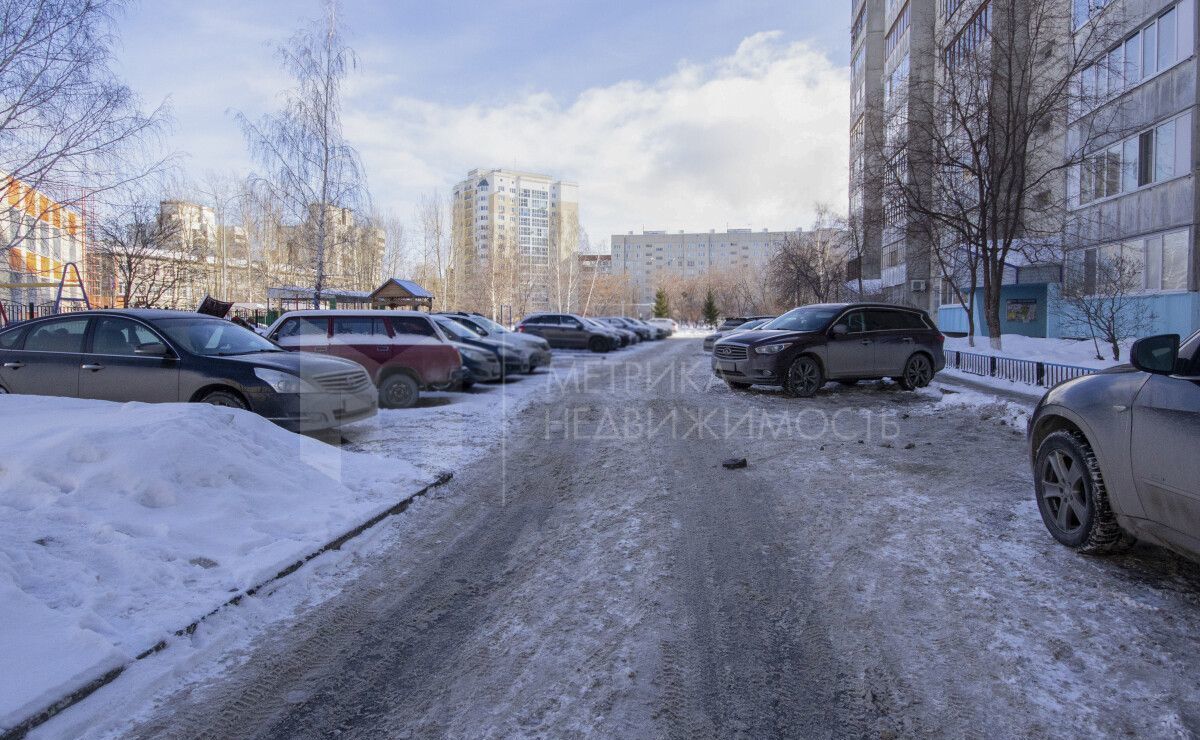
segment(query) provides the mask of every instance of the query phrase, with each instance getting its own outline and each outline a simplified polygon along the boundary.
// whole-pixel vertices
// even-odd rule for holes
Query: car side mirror
[[[1163,334],[1139,339],[1132,346],[1130,352],[1130,361],[1135,368],[1144,372],[1155,374],[1171,374],[1175,372],[1180,342],[1180,336],[1176,334]]]
[[[141,344],[134,349],[136,355],[149,356],[164,357],[169,353],[167,348],[162,342],[150,342]]]
[[[836,339],[840,339],[848,334],[848,326],[844,324],[837,324],[831,328],[831,336]]]

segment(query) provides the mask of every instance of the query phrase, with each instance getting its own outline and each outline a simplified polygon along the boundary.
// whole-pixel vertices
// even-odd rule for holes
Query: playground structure
[[[61,275],[58,281],[24,282],[12,282],[0,283],[0,289],[21,289],[56,288],[56,295],[52,304],[10,304],[7,308],[5,302],[0,301],[0,326],[4,326],[44,315],[58,314],[64,312],[64,303],[83,304],[68,310],[86,310],[91,308],[90,300],[81,274],[75,262],[68,262],[62,265]],[[77,297],[66,294],[65,290],[78,288],[80,295]],[[73,282],[68,281],[73,272]]]

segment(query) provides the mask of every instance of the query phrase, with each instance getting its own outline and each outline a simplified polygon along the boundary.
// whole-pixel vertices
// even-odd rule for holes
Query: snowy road
[[[1193,671],[1200,651],[1200,569],[1157,549],[1140,547],[1126,557],[1094,560],[1069,553],[1045,534],[1034,507],[1022,433],[1011,407],[982,405],[937,392],[905,393],[883,385],[829,386],[815,399],[793,401],[768,392],[737,393],[713,384],[698,340],[679,339],[593,362],[550,380],[548,394],[513,415],[503,446],[466,463],[435,499],[399,518],[338,594],[268,631],[215,679],[180,684],[119,734],[137,737],[489,737],[544,736],[673,737],[1190,736],[1200,730],[1200,696]],[[721,459],[748,456],[744,470],[724,470]],[[387,444],[375,438],[358,443],[383,452]]]

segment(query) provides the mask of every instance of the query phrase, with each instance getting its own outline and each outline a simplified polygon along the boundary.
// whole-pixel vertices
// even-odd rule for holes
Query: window
[[[948,72],[958,66],[969,57],[989,37],[990,21],[990,5],[985,2],[948,45],[944,51],[945,67]]]
[[[885,39],[885,52],[886,56],[890,56],[897,47],[908,29],[909,25],[909,6],[907,2],[897,16]]]
[[[1072,194],[1080,205],[1132,191],[1140,187],[1167,180],[1191,171],[1191,144],[1192,116],[1190,112],[1159,124],[1151,129],[1085,157],[1072,181]]]
[[[6,331],[0,332],[0,349],[14,349],[17,345],[19,339],[25,327],[18,327]]]
[[[393,316],[389,318],[393,331],[398,335],[402,334],[426,336],[436,336],[435,330],[428,320],[418,317]]]
[[[1173,177],[1175,172],[1175,121],[1169,121],[1155,129],[1154,180],[1159,181]]]
[[[324,317],[300,317],[287,320],[281,327],[277,338],[326,336],[328,331],[328,320]]]
[[[335,317],[333,321],[333,336],[347,336],[354,335],[387,337],[388,333],[383,319],[370,317]]]
[[[1156,284],[1146,286],[1151,290],[1174,291],[1188,290],[1188,283],[1190,243],[1189,234],[1187,229],[1164,234],[1161,239],[1161,259],[1155,254],[1155,260],[1161,262],[1161,281]]]
[[[1161,234],[1156,234],[1119,243],[1085,250],[1083,257],[1083,274],[1084,286],[1088,294],[1104,294],[1118,288],[1123,291],[1143,289],[1150,292],[1187,290],[1189,281],[1190,230],[1183,229]]]
[[[1162,70],[1172,65],[1176,60],[1176,25],[1178,13],[1172,8],[1160,16],[1157,21],[1158,40],[1157,69]]]
[[[113,317],[97,318],[92,341],[92,352],[97,354],[130,356],[136,354],[135,349],[141,344],[161,343],[161,340],[143,325],[128,319]]]
[[[24,350],[31,351],[75,353],[82,352],[83,340],[88,321],[85,317],[75,319],[60,319],[44,322],[33,328],[25,341]]]

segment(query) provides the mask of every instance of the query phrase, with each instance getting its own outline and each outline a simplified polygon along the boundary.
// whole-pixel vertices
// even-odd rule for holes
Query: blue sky
[[[363,154],[378,208],[405,215],[422,194],[447,188],[474,166],[510,166],[547,170],[580,182],[583,218],[596,241],[627,228],[705,228],[729,225],[793,226],[808,220],[813,199],[844,203],[844,176],[831,175],[829,162],[845,163],[846,92],[838,91],[845,75],[848,14],[843,3],[774,0],[625,2],[497,0],[478,3],[345,0],[342,18],[362,64],[346,90],[347,133]],[[142,0],[125,13],[117,68],[148,103],[170,98],[176,120],[169,144],[189,154],[186,166],[194,176],[208,169],[242,172],[251,166],[230,108],[255,115],[272,108],[284,83],[270,48],[321,11],[318,0],[209,1]],[[690,193],[687,182],[710,181]],[[722,223],[697,223],[703,215]],[[747,163],[762,174],[747,176]]]

